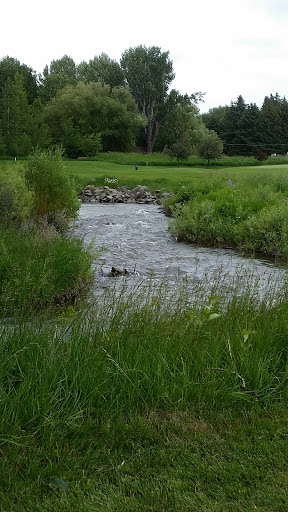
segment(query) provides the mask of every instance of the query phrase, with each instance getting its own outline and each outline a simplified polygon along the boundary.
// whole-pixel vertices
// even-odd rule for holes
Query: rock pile
[[[104,186],[97,188],[92,185],[86,186],[78,197],[84,203],[127,203],[150,204],[161,204],[161,190],[156,190],[153,192],[149,191],[146,186],[138,185],[131,190],[127,186],[123,186],[116,188],[111,188],[107,186]]]

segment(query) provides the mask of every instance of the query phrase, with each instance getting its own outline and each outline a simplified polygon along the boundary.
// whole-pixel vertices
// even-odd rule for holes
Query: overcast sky
[[[39,73],[43,71],[44,66],[66,54],[72,57],[76,63],[90,59],[104,52],[118,62],[124,49],[140,45],[160,46],[163,52],[169,50],[176,76],[172,86],[182,93],[206,92],[205,102],[201,107],[202,113],[213,107],[228,104],[241,93],[247,103],[254,102],[261,106],[265,95],[278,92],[281,96],[288,95],[288,40],[287,33],[288,11],[288,0],[243,0],[239,2],[231,0],[164,0],[147,0],[140,2],[129,0],[51,0],[44,2],[33,0],[15,0],[1,4],[0,59],[8,55],[30,66]]]

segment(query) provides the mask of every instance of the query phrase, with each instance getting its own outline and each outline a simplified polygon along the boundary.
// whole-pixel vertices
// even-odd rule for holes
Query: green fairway
[[[92,181],[99,186],[104,183],[104,177],[119,179],[115,186],[125,185],[144,184],[151,188],[165,188],[166,191],[175,190],[184,185],[192,184],[199,181],[217,177],[224,179],[259,179],[278,176],[288,176],[288,164],[279,166],[241,167],[216,168],[207,169],[192,167],[150,166],[139,166],[136,171],[134,165],[124,165],[109,162],[95,161],[65,161],[65,171],[77,179],[81,185],[86,185]]]

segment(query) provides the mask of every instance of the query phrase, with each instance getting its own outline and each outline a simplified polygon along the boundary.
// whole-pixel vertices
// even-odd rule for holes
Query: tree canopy
[[[217,133],[213,131],[208,131],[203,137],[201,141],[198,146],[198,153],[200,157],[207,161],[207,167],[209,167],[211,160],[219,159],[223,151],[223,145],[222,140],[218,137]]]
[[[138,128],[143,124],[143,120],[137,112],[136,104],[129,91],[123,88],[115,88],[111,91],[108,85],[103,86],[99,83],[90,82],[89,84],[78,83],[74,86],[70,85],[61,90],[45,107],[45,117],[50,130],[53,144],[62,144],[67,155],[71,157],[80,156],[88,156],[96,153],[103,147],[103,151],[128,151],[133,148]]]
[[[163,106],[168,95],[168,89],[175,76],[172,62],[169,57],[169,52],[162,52],[160,48],[155,46],[148,48],[141,45],[134,48],[130,48],[123,53],[120,62],[122,68],[131,93],[135,99],[140,113],[145,115],[147,123],[145,128],[146,138],[147,152],[151,154],[158,135],[162,117],[160,111]]]

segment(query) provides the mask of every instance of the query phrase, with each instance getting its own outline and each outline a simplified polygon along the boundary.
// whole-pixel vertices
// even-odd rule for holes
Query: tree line
[[[255,103],[246,104],[241,95],[228,106],[220,106],[216,108],[210,109],[208,113],[202,115],[203,122],[208,129],[215,131],[222,140],[224,144],[224,153],[228,155],[236,155],[255,156],[257,152],[261,151],[265,154],[286,154],[288,151],[288,103],[285,97],[280,97],[277,93],[274,95],[266,96],[260,109]]]
[[[90,156],[100,151],[130,151],[137,145],[145,148],[149,154],[154,150],[161,151],[170,148],[181,140],[186,147],[196,145],[207,130],[202,122],[197,105],[204,95],[200,92],[183,95],[170,87],[175,76],[169,53],[155,46],[147,48],[141,45],[124,51],[119,63],[104,53],[87,62],[83,61],[77,65],[72,58],[66,55],[46,66],[42,74],[37,74],[32,68],[13,57],[6,56],[0,60],[0,155],[21,156],[29,154],[33,148],[45,149],[55,145],[61,145],[67,157]]]

